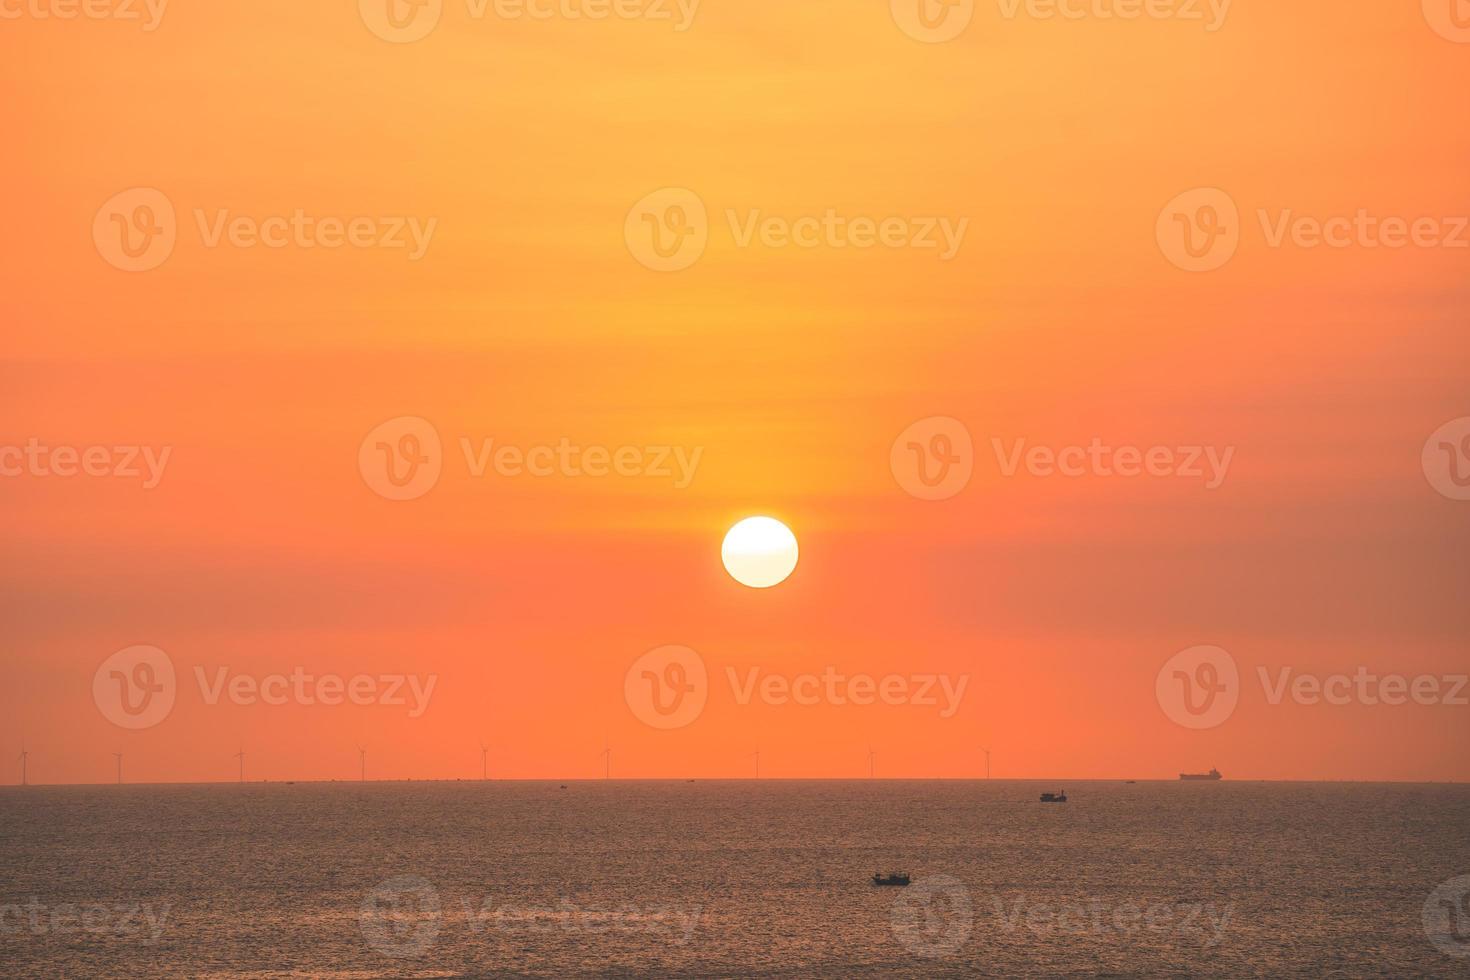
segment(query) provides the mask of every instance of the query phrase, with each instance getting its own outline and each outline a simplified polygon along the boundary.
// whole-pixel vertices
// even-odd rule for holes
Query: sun
[[[795,536],[786,525],[770,517],[759,516],[741,520],[726,533],[722,547],[722,561],[729,574],[738,582],[751,588],[764,589],[780,584],[790,576],[798,563],[798,545]]]

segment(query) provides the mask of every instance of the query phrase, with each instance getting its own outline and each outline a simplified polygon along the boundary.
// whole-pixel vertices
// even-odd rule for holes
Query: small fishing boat
[[[1043,793],[1040,798],[1040,802],[1045,803],[1066,803],[1068,799],[1064,790],[1062,793]]]
[[[872,876],[872,881],[875,886],[908,886],[910,883],[910,874],[895,872],[887,875],[876,873]]]

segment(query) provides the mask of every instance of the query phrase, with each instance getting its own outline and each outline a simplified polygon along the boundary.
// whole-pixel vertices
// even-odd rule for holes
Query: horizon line
[[[841,782],[864,783],[933,782],[1084,783],[1187,783],[1202,782],[1212,785],[1223,783],[1326,783],[1346,785],[1462,785],[1470,779],[1360,779],[1281,777],[1239,777],[1216,780],[1185,780],[1178,777],[988,777],[940,776],[901,777],[836,776],[706,777],[694,776],[619,777],[594,776],[590,777],[487,777],[419,778],[407,777],[366,780],[351,778],[254,779],[242,781],[238,779],[122,782],[37,782],[4,784],[0,789],[26,789],[48,787],[141,787],[298,785],[433,783],[605,783],[712,782],[735,783],[780,782]]]

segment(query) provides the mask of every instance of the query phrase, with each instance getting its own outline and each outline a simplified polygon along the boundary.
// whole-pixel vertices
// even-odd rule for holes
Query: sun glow
[[[735,580],[746,586],[759,589],[770,588],[786,580],[794,570],[798,561],[798,546],[794,534],[781,522],[769,517],[752,517],[739,522],[728,531],[722,546],[722,560],[727,571]]]

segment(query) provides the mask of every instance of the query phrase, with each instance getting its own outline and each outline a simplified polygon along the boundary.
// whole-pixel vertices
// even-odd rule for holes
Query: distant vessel
[[[1185,781],[1217,781],[1223,778],[1218,769],[1212,768],[1208,773],[1202,774],[1198,774],[1180,773],[1179,779]]]
[[[1043,793],[1040,798],[1040,802],[1047,803],[1066,803],[1068,800],[1065,791],[1059,794],[1055,793]]]
[[[875,886],[907,886],[911,883],[909,874],[905,873],[894,872],[886,876],[880,873],[875,873],[872,878],[872,881]]]

